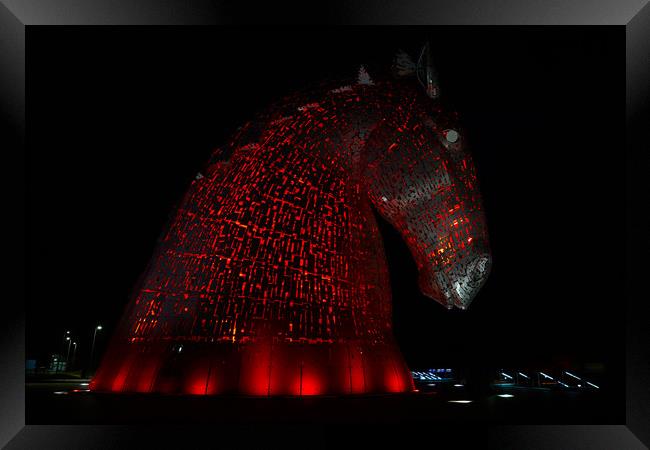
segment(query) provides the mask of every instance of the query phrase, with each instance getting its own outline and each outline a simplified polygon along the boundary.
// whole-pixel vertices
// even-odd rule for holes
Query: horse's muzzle
[[[448,271],[433,271],[425,270],[420,272],[419,284],[422,293],[449,308],[457,307],[461,309],[467,309],[487,280],[491,269],[492,259],[489,253],[482,253],[478,255],[473,255],[458,262]]]

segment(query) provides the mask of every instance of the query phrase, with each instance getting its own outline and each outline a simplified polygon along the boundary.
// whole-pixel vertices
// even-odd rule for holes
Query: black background
[[[88,353],[95,323],[101,323],[110,335],[173,207],[214,148],[255,112],[277,97],[320,80],[355,75],[361,62],[368,65],[370,72],[386,69],[397,46],[413,53],[430,37],[445,99],[460,112],[479,172],[494,260],[491,277],[468,311],[449,311],[418,293],[415,264],[398,234],[381,220],[391,274],[395,334],[411,367],[545,365],[603,363],[608,370],[607,388],[622,394],[624,329],[623,281],[624,237],[624,116],[624,32],[601,27],[363,28],[302,29],[118,28],[103,29],[35,28],[28,32],[27,116],[28,120],[28,252],[27,357],[38,358],[60,349],[62,332],[69,328],[80,343],[80,355]],[[101,352],[107,336],[97,343]]]

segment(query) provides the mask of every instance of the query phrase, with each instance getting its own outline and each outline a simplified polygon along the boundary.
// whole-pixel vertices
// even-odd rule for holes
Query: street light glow
[[[102,330],[102,326],[100,325],[99,325],[95,328],[98,330]]]

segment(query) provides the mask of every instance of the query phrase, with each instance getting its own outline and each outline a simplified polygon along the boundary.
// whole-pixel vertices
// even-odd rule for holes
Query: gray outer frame
[[[428,25],[602,25],[626,26],[626,119],[626,238],[627,362],[626,425],[504,426],[481,427],[478,434],[463,427],[436,425],[404,435],[391,443],[399,446],[422,439],[431,442],[442,438],[467,439],[468,434],[482,442],[479,448],[520,449],[526,448],[617,449],[642,449],[650,444],[650,351],[647,318],[642,311],[647,295],[639,281],[647,277],[648,259],[641,256],[650,254],[649,225],[641,210],[649,204],[647,180],[650,139],[650,28],[650,6],[646,0],[547,0],[506,0],[490,3],[483,0],[445,1],[415,0],[374,4],[369,0],[359,0],[342,5],[323,3],[320,10],[300,6],[285,10],[271,1],[254,8],[242,1],[236,6],[217,1],[141,0],[137,1],[115,0],[0,0],[0,116],[11,132],[0,133],[0,146],[3,150],[4,168],[21,167],[11,172],[18,180],[3,177],[3,192],[14,192],[16,184],[25,187],[25,47],[26,25],[111,25],[130,24],[151,25],[324,23],[335,24]],[[0,386],[0,445],[10,449],[127,448],[146,438],[146,448],[191,448],[203,440],[220,445],[249,446],[251,437],[243,429],[235,443],[216,439],[218,426],[202,427],[64,426],[25,425],[24,384],[25,325],[23,305],[10,299],[24,297],[24,284],[20,282],[13,298],[5,294],[0,330],[0,366],[3,377]],[[5,236],[18,236],[24,243],[26,210],[23,197],[14,195],[6,200],[4,211],[14,218]],[[25,279],[25,247],[20,246],[6,275],[9,280]],[[368,433],[357,443],[391,445],[384,432],[373,431],[375,437],[368,440]],[[304,443],[298,431],[290,440]],[[269,429],[270,437],[287,438]]]

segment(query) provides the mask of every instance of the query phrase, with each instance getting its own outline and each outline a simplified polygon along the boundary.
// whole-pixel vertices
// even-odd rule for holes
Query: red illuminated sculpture
[[[454,114],[444,113],[438,101],[439,90],[427,50],[422,52],[417,66],[403,53],[396,59],[395,74],[404,79],[372,80],[363,67],[354,82],[290,96],[241,128],[228,145],[216,151],[203,174],[196,177],[162,237],[90,387],[94,391],[178,393],[212,395],[232,392],[253,395],[306,395],[412,391],[413,380],[391,333],[391,296],[383,244],[372,211],[373,206],[402,234],[417,264],[421,292],[447,307],[466,308],[486,279],[491,259],[475,171]]]

